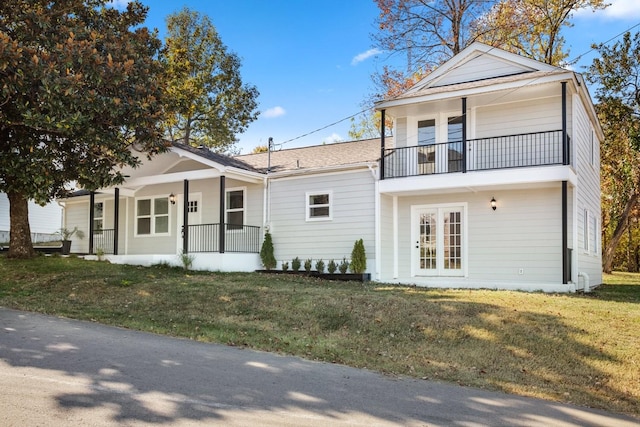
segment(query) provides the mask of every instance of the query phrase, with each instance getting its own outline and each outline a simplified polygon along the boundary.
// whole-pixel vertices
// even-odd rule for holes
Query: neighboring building
[[[60,230],[62,222],[62,209],[55,201],[43,206],[41,206],[32,201],[28,201],[29,216],[29,220],[32,237],[34,243],[59,239],[60,237],[56,232]],[[9,243],[10,217],[10,212],[9,199],[5,193],[0,193],[0,243]]]
[[[130,176],[120,188],[104,189],[93,196],[83,195],[66,199],[66,227],[78,226],[88,232],[92,224],[94,238],[73,243],[77,252],[95,252],[99,247],[111,254],[112,262],[149,263],[164,261],[177,264],[180,250],[195,254],[194,268],[249,271],[259,268],[259,249],[266,226],[271,231],[277,260],[290,262],[294,257],[328,260],[349,258],[355,239],[364,239],[368,262],[367,269],[374,280],[425,286],[571,291],[601,284],[599,158],[599,146],[603,136],[583,78],[578,74],[480,44],[476,42],[400,96],[377,103],[377,109],[394,121],[394,144],[391,138],[325,145],[240,156],[232,158],[174,143],[170,152],[125,173]]]

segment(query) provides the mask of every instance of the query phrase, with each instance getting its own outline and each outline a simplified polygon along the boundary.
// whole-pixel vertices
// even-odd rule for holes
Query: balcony
[[[570,140],[567,135],[565,148],[562,130],[492,137],[419,146],[385,149],[383,155],[383,179],[450,173],[478,171],[512,168],[571,164],[570,153]]]

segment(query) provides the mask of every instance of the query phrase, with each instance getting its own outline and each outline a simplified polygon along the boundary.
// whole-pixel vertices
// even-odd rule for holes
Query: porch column
[[[467,172],[467,117],[466,113],[467,107],[467,98],[463,96],[462,101],[462,172],[465,173]]]
[[[385,135],[386,131],[385,126],[385,114],[386,110],[382,109],[381,112],[381,145],[380,168],[380,180],[383,180],[385,176]]]
[[[114,227],[113,250],[113,255],[118,255],[118,246],[119,224],[119,188],[116,187],[114,197]]]
[[[567,105],[566,86],[566,82],[561,82],[562,92],[562,153],[563,165],[568,165],[569,163],[568,143],[567,126]]]
[[[91,190],[90,194],[90,198],[89,221],[89,249],[88,251],[90,255],[94,253],[93,243],[94,231],[94,220],[95,214],[94,210],[95,206],[95,192]]]
[[[219,201],[220,209],[220,215],[219,246],[219,253],[225,253],[225,234],[226,230],[225,223],[225,205],[226,201],[225,184],[225,177],[223,174],[220,178],[220,203]]]
[[[568,213],[567,204],[568,192],[567,185],[567,181],[562,181],[562,250],[562,260],[563,280],[563,284],[568,284],[570,277],[569,263],[568,250],[568,246],[567,242],[568,238],[568,221],[567,217]]]
[[[182,250],[184,254],[188,254],[189,230],[189,224],[188,220],[189,208],[189,181],[185,178],[183,185],[183,194],[184,192],[183,201],[183,246]]]

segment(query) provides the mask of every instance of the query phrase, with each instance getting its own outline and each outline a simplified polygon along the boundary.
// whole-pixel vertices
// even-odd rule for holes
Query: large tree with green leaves
[[[161,139],[163,80],[163,66],[157,59],[162,43],[142,25],[148,10],[138,2],[130,2],[124,12],[109,7],[106,0],[3,0],[0,4],[0,191],[7,193],[10,204],[10,257],[26,258],[33,256],[28,217],[28,199],[43,204],[66,193],[65,184],[73,181],[90,190],[123,182],[117,167],[138,165],[139,161],[131,146],[152,155],[165,149]]]
[[[605,272],[610,272],[617,247],[630,223],[629,219],[637,207],[640,196],[640,32],[632,36],[628,31],[622,39],[611,46],[601,44],[593,47],[599,51],[600,57],[595,59],[589,70],[588,77],[589,81],[595,84],[598,113],[605,132],[605,141],[601,148],[603,195],[605,244],[603,258],[603,268]]]
[[[491,10],[474,23],[475,38],[490,45],[510,51],[553,65],[562,65],[570,53],[564,47],[564,38],[561,30],[566,27],[571,27],[571,16],[576,11],[587,8],[594,10],[603,9],[609,5],[602,0],[502,0],[495,3]]]
[[[186,8],[167,17],[168,34],[166,40],[165,60],[167,65],[168,80],[167,91],[170,100],[169,109],[170,115],[166,124],[167,134],[171,140],[196,146],[204,145],[220,152],[231,150],[237,140],[236,135],[243,132],[250,123],[257,118],[258,113],[256,109],[258,92],[254,86],[243,84],[240,73],[241,62],[237,55],[228,51],[212,23],[207,16]]]

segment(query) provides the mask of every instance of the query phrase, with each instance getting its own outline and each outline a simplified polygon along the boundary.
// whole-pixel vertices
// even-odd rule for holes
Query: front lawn
[[[31,261],[8,260],[0,256],[0,302],[2,306],[86,320],[164,334],[282,353],[396,374],[443,381],[640,415],[640,276],[624,274],[606,275],[606,284],[591,294],[553,294],[488,291],[424,289],[371,283],[332,282],[289,275],[276,275],[185,272],[176,268],[123,266],[72,258],[40,257]]]

